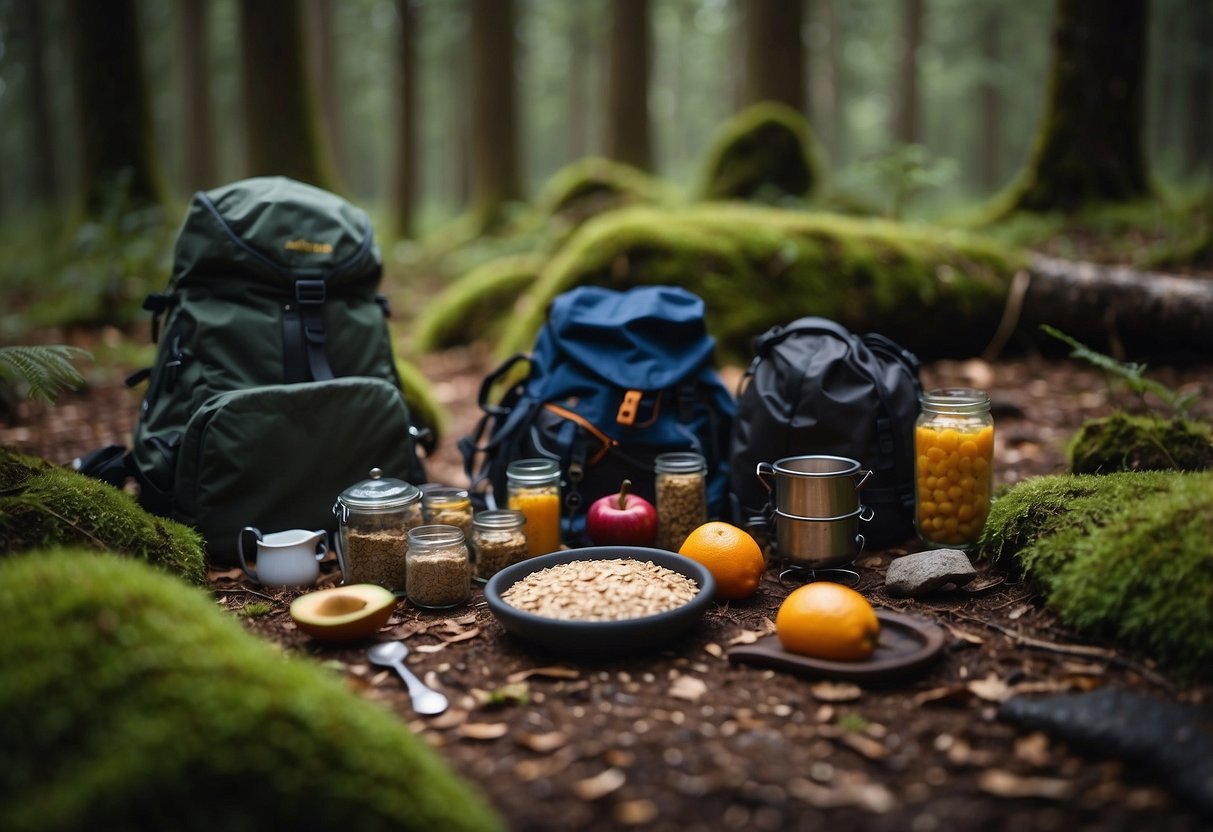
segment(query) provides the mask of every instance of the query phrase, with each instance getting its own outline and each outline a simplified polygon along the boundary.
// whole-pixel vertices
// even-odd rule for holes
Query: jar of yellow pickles
[[[989,510],[992,487],[994,429],[989,397],[984,391],[968,388],[943,388],[926,391],[920,399],[921,408],[915,431],[916,481],[916,522],[918,534],[927,546],[969,549],[977,543]]]
[[[560,548],[561,538],[560,514],[561,510],[560,483],[560,470],[557,460],[537,458],[512,461],[507,467],[508,508],[520,512],[524,515],[529,557],[556,552]]]

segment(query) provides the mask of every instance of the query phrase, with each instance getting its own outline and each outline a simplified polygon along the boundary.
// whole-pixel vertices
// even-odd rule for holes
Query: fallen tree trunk
[[[1096,349],[1105,351],[1118,358],[1165,354],[1176,359],[1203,360],[1213,359],[1213,279],[1171,275],[1035,255],[1027,271],[1020,274],[1013,283],[1003,327],[991,346],[996,353],[1004,345],[1010,332],[1006,324],[1017,325],[1020,333],[1033,334],[1045,322]]]

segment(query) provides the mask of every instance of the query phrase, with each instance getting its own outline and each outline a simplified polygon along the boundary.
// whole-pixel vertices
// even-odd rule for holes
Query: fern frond
[[[60,392],[66,389],[74,389],[83,383],[84,379],[71,362],[78,358],[92,358],[87,351],[74,347],[58,345],[0,347],[0,380],[23,382],[29,386],[29,396],[53,403]]]

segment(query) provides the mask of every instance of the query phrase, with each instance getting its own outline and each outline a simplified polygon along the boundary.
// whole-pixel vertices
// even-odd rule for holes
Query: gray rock
[[[895,558],[887,570],[886,587],[890,594],[906,597],[918,597],[932,592],[948,584],[960,586],[971,581],[977,573],[965,552],[954,549],[935,549]]]

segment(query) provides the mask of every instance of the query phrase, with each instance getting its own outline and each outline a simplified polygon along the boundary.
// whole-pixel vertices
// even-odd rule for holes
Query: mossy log
[[[751,339],[771,326],[811,314],[829,317],[857,331],[878,330],[925,355],[971,355],[986,345],[1001,315],[1011,275],[1025,262],[1017,251],[960,233],[819,213],[791,211],[739,203],[714,203],[670,211],[642,207],[619,210],[591,220],[546,264],[535,283],[513,306],[514,314],[497,345],[500,355],[529,350],[551,300],[560,293],[583,283],[623,289],[642,284],[679,284],[705,299],[709,327],[727,358],[748,361]]]
[[[565,166],[550,177],[538,199],[538,211],[544,217],[560,217],[575,227],[591,217],[622,207],[641,204],[668,204],[674,200],[674,190],[670,185],[638,168],[617,161],[599,157],[587,157]]]
[[[502,827],[483,801],[389,711],[349,691],[339,678],[309,662],[284,655],[220,612],[207,594],[135,561],[90,552],[52,551],[9,557],[0,563],[0,667],[0,828],[11,830],[145,829],[204,830],[336,829],[375,830],[487,830]]]
[[[1213,473],[1128,472],[1112,474],[1038,477],[1020,483],[994,502],[979,545],[982,554],[1005,566],[1014,567],[1042,589],[1047,602],[1070,628],[1114,639],[1183,676],[1213,678],[1213,548]]]
[[[516,298],[525,293],[536,279],[546,261],[542,255],[525,254],[508,256],[493,260],[465,274],[427,305],[423,314],[419,315],[411,349],[418,354],[470,343],[476,340],[496,340],[501,334]]]
[[[787,105],[768,101],[749,106],[724,122],[714,135],[706,153],[698,194],[703,200],[746,200],[773,203],[787,197],[803,200],[808,199],[821,185],[826,167],[820,149],[804,116]]]
[[[95,479],[33,457],[18,455],[0,446],[0,553],[12,553],[63,545],[82,546],[121,553],[178,574],[194,584],[204,584],[208,580],[204,543],[196,531],[177,522],[146,513],[128,493]]]
[[[1213,468],[1213,438],[1209,424],[1178,419],[1164,419],[1153,416],[1140,416],[1118,412],[1107,417],[1085,421],[1067,447],[1067,456],[1072,474],[1103,474],[1124,471],[1170,470],[1195,471]]]

